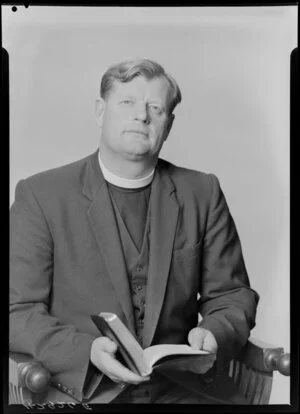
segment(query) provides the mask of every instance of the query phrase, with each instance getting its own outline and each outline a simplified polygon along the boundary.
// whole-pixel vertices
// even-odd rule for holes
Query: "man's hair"
[[[170,115],[175,108],[181,101],[182,97],[180,89],[177,83],[173,77],[165,71],[161,65],[149,59],[138,59],[134,60],[128,60],[109,67],[102,77],[100,89],[100,96],[105,100],[112,88],[114,82],[117,81],[124,83],[129,82],[139,76],[143,76],[148,79],[158,78],[161,77],[166,79],[169,85],[170,97],[169,107],[168,110]]]

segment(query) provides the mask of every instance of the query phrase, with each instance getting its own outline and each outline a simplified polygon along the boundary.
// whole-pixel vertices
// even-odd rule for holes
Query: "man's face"
[[[101,144],[110,154],[130,160],[139,160],[158,156],[158,154],[170,130],[173,119],[173,115],[169,115],[168,109],[169,101],[169,92],[167,80],[163,78],[156,78],[149,80],[142,76],[137,76],[132,81],[125,83],[115,81],[111,90],[105,100],[99,100],[97,105],[98,121],[102,128],[101,140]]]

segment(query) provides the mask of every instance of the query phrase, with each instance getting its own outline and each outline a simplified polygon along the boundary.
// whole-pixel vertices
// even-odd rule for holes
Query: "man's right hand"
[[[107,337],[99,337],[94,340],[91,347],[90,359],[93,364],[103,373],[107,376],[113,381],[117,383],[121,383],[138,384],[142,382],[149,381],[150,377],[143,377],[133,372],[120,363],[116,358],[117,345]]]

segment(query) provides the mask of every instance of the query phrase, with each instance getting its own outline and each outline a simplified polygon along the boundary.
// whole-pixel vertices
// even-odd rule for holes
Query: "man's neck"
[[[123,173],[118,170],[118,173],[113,172],[106,162],[103,159],[103,154],[100,149],[98,156],[99,164],[101,169],[105,180],[114,185],[125,188],[139,188],[144,187],[151,183],[154,175],[154,166],[150,171],[145,174],[137,176],[134,178],[130,178],[126,177]]]
[[[125,179],[133,180],[137,179],[141,179],[149,175],[155,168],[157,162],[157,158],[153,159],[129,160],[131,159],[118,158],[116,155],[112,156],[105,151],[105,149],[100,146],[99,151],[99,156],[101,153],[101,160],[105,167],[112,173],[116,175]]]

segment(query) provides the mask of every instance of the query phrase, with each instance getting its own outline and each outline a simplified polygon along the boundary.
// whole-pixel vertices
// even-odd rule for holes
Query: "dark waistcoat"
[[[149,186],[138,191],[127,191],[108,184],[111,196],[123,251],[127,269],[127,273],[131,291],[131,296],[135,319],[135,326],[137,339],[142,346],[145,308],[145,304],[148,268],[150,247],[149,243],[150,225],[150,210],[149,206],[150,188]]]

